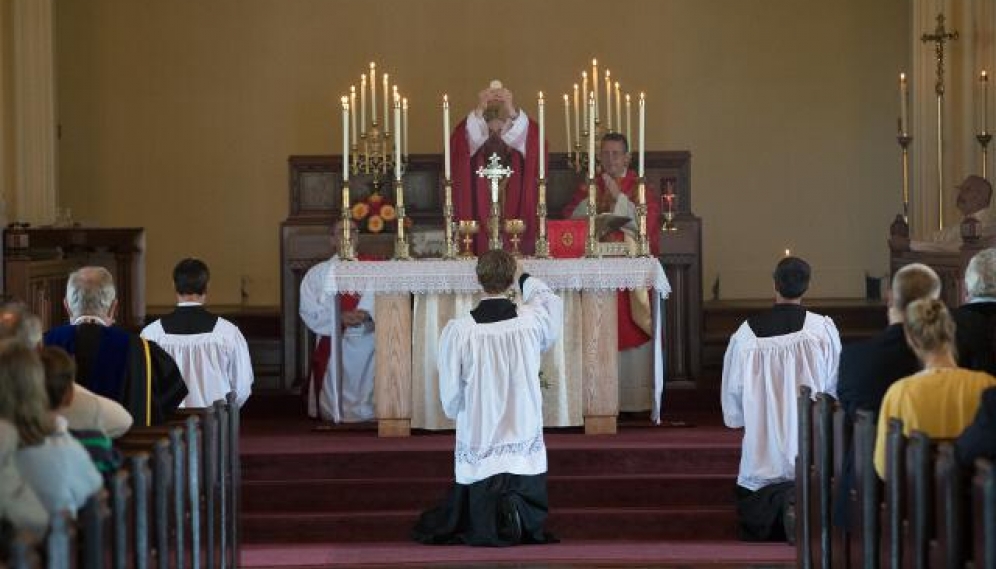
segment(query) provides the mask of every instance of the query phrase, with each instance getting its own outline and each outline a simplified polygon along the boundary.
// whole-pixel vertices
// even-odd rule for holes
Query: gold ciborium
[[[509,240],[511,244],[512,248],[511,254],[517,257],[521,256],[519,249],[519,244],[521,241],[521,236],[525,230],[525,224],[523,219],[506,219],[504,222],[504,232],[509,235]]]
[[[462,236],[461,241],[463,245],[463,251],[459,254],[463,257],[474,257],[473,247],[474,237],[479,231],[479,223],[475,220],[460,220],[458,224],[458,233]]]

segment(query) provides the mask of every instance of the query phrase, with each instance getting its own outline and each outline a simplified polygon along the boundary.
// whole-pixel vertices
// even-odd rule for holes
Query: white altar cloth
[[[475,271],[475,259],[463,260],[420,259],[408,261],[334,261],[325,287],[328,293],[394,294],[403,293],[414,294],[412,329],[412,408],[411,427],[436,430],[454,428],[453,422],[445,417],[439,399],[436,357],[439,334],[450,319],[466,312],[475,306],[480,290]],[[660,420],[660,404],[664,386],[664,366],[661,344],[662,299],[668,296],[671,289],[660,263],[656,258],[583,258],[579,259],[523,259],[523,271],[541,279],[561,294],[565,304],[563,330],[560,340],[544,355],[541,368],[549,385],[544,391],[544,423],[547,427],[583,425],[580,352],[583,348],[581,318],[581,294],[647,288],[658,292],[651,295],[654,323],[654,394],[648,405],[654,423]],[[333,350],[332,358],[342,357]],[[339,362],[330,362],[336,370]]]

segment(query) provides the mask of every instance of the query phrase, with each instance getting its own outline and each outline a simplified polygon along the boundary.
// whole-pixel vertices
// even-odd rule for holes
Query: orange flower
[[[371,215],[367,221],[367,229],[372,233],[378,233],[382,231],[384,227],[384,221],[380,216],[376,215]]]
[[[369,213],[369,208],[367,204],[363,202],[358,202],[352,206],[351,210],[351,214],[353,219],[359,221],[365,218]]]
[[[393,205],[384,203],[380,208],[379,214],[381,218],[388,222],[393,221],[397,218],[397,214],[396,210]]]
[[[383,196],[379,193],[374,192],[367,196],[366,200],[370,205],[375,206],[383,201]]]

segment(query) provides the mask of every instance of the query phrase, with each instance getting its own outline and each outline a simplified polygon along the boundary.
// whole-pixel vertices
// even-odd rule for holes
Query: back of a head
[[[507,290],[513,283],[517,267],[516,259],[509,253],[503,250],[497,249],[484,252],[478,259],[476,270],[478,280],[485,292],[489,294],[499,294]]]
[[[44,383],[44,372],[37,351],[16,343],[9,343],[0,347],[0,418],[9,421],[17,428],[22,446],[32,446],[41,443],[53,430]]]
[[[42,325],[40,319],[29,311],[23,303],[11,302],[0,307],[0,340],[15,342],[32,349],[36,348],[42,343]]]
[[[996,298],[996,248],[988,248],[973,256],[966,268],[964,280],[969,299],[984,298]]]
[[[903,267],[895,273],[892,283],[892,298],[891,303],[892,307],[902,312],[913,302],[922,299],[939,299],[941,290],[941,282],[936,272],[928,266],[920,263],[914,263]]]
[[[210,278],[210,273],[206,264],[201,260],[194,258],[185,258],[176,265],[173,271],[173,279],[176,292],[181,295],[202,295],[206,294],[207,289]]]
[[[904,328],[907,337],[914,348],[927,352],[936,352],[953,347],[955,336],[955,325],[951,316],[943,302],[938,299],[924,298],[912,302],[905,308],[904,323]]]
[[[76,365],[74,359],[64,349],[54,346],[48,346],[41,349],[40,356],[43,365],[45,378],[45,388],[50,408],[55,409],[59,408],[65,399],[67,394],[73,387],[76,375]]]
[[[66,302],[73,318],[77,318],[81,316],[93,316],[104,317],[108,316],[116,298],[116,292],[112,275],[107,269],[97,266],[87,266],[79,269],[70,274],[67,284],[66,297]]]
[[[801,298],[808,288],[811,272],[809,264],[801,258],[789,256],[783,258],[777,265],[773,277],[776,291],[785,299],[796,299]]]

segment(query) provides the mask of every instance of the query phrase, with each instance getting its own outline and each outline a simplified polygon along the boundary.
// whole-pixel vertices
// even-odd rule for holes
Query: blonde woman
[[[44,385],[44,371],[37,352],[21,345],[11,343],[0,348],[0,418],[13,424],[19,437],[20,445],[16,453],[16,464],[21,475],[41,501],[48,513],[54,515],[62,511],[76,512],[85,502],[88,497],[100,489],[102,480],[86,451],[68,432],[65,418],[50,413]]]
[[[982,391],[996,385],[996,379],[988,374],[957,367],[955,348],[955,326],[951,316],[942,302],[936,299],[921,299],[909,304],[905,310],[904,333],[907,342],[923,366],[924,370],[895,382],[886,392],[879,415],[874,461],[876,470],[880,477],[885,478],[886,435],[889,418],[898,418],[903,421],[904,433],[908,435],[915,430],[923,431],[931,437],[944,439],[957,437],[972,421],[978,409]]]

